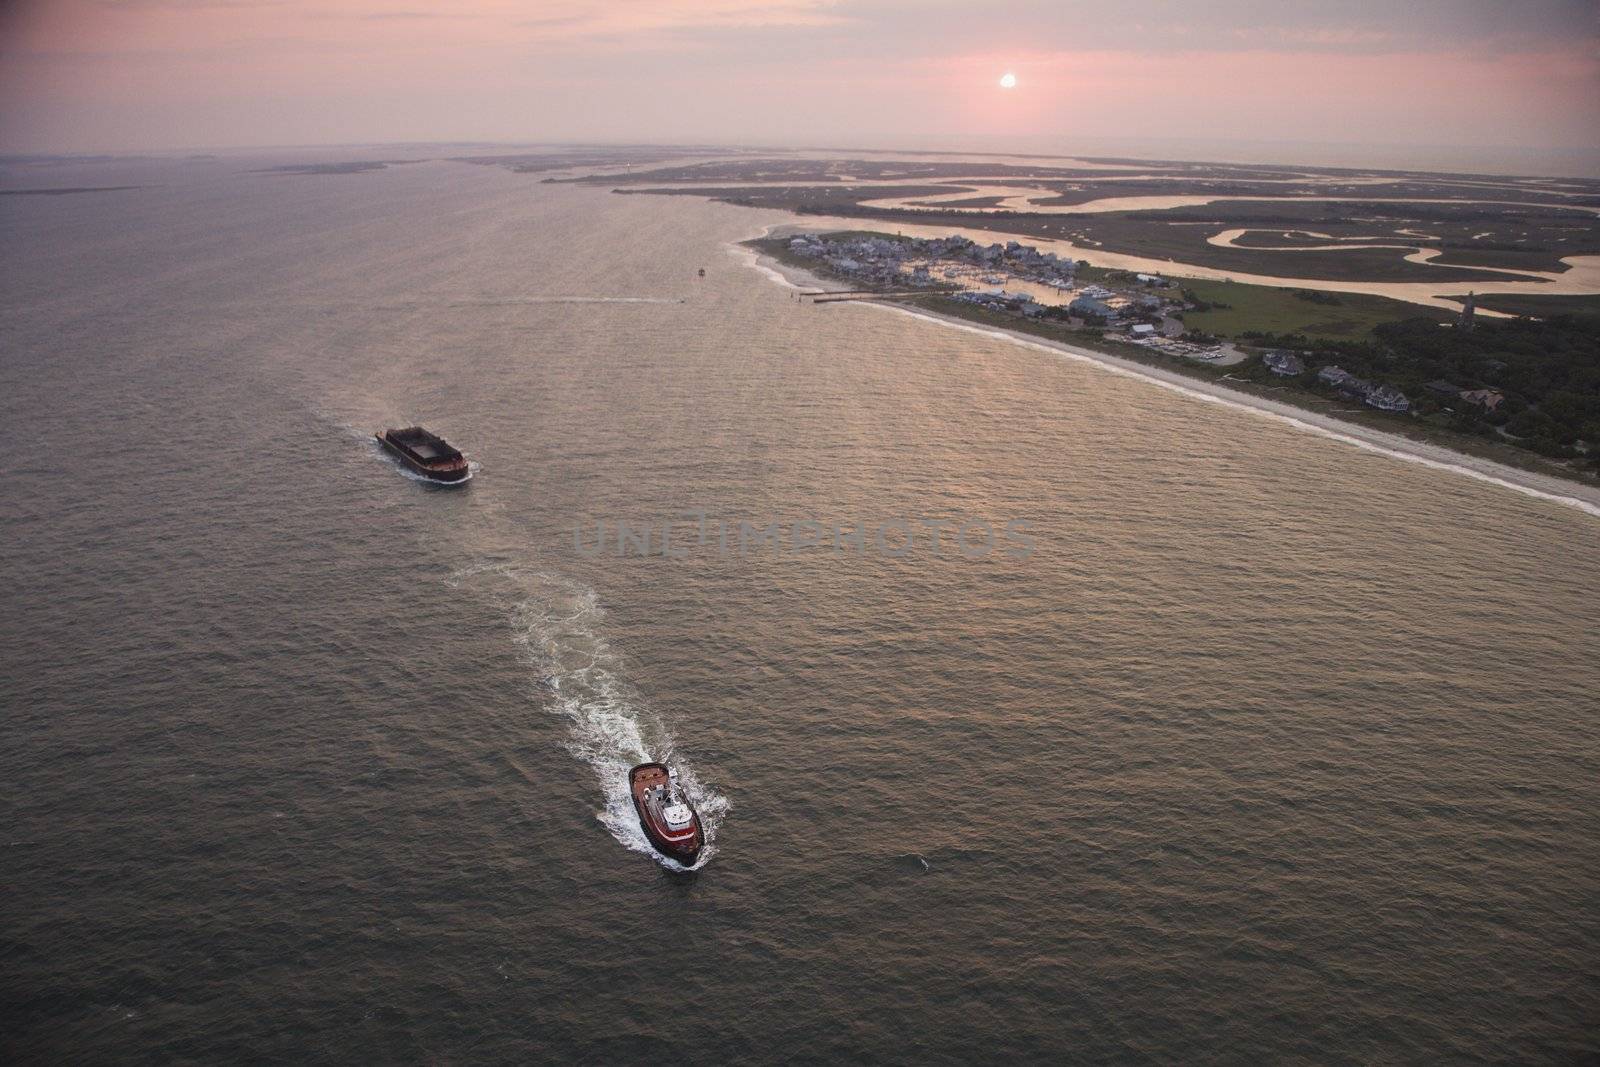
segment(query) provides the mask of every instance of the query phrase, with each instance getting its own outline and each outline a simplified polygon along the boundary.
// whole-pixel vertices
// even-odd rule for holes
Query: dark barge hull
[[[380,432],[373,435],[386,451],[397,458],[408,468],[428,480],[443,483],[457,483],[465,480],[470,475],[470,468],[464,463],[456,467],[442,470],[431,467],[419,461],[404,449],[390,440],[385,433]]]
[[[684,848],[668,841],[658,834],[643,808],[633,787],[638,773],[645,770],[658,770],[664,775],[671,774],[664,764],[653,762],[637,765],[629,773],[629,790],[641,828],[654,848],[663,855],[686,866],[693,866],[704,846],[704,831],[700,826],[698,813],[689,805],[695,817],[696,829],[695,842],[692,848]],[[686,798],[683,803],[689,804]]]

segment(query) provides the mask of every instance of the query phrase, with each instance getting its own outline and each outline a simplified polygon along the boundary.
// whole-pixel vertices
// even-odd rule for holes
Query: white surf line
[[[490,300],[467,300],[450,302],[450,307],[468,307],[519,306],[523,305],[577,303],[585,304],[594,303],[615,303],[670,304],[684,302],[679,298],[616,296],[546,296]]]
[[[797,291],[804,291],[805,287],[816,289],[826,288],[828,283],[815,275],[800,268],[786,266],[785,269],[805,279],[805,286],[799,285],[787,274],[764,263],[768,258],[752,249],[746,248],[739,244],[731,244],[727,246],[728,252],[743,261],[746,265],[780,286]],[[765,227],[758,237],[764,237],[773,227]]]
[[[1600,518],[1600,505],[1583,499],[1539,489],[1516,480],[1516,470],[1490,460],[1480,461],[1507,474],[1501,476],[1458,463],[1428,457],[1402,447],[1392,447],[1345,433],[1275,408],[1287,406],[1266,399],[1253,403],[1207,392],[1166,376],[1176,372],[1165,372],[1107,355],[1073,348],[1065,344],[1034,340],[997,328],[987,328],[885,302],[866,300],[858,303],[1094,365],[1110,373],[1147,382],[1189,397],[1280,422],[1295,428],[1391,458],[1465,476],[1546,501],[1571,507]],[[749,265],[784,287],[798,290],[802,289],[784,274],[760,261],[763,257],[756,251],[735,246],[734,251],[749,259]],[[1445,446],[1427,445],[1423,446],[1446,452]],[[1394,436],[1380,431],[1369,431],[1387,437]],[[765,227],[763,235],[773,227]]]
[[[1034,341],[1000,329],[989,329],[888,303],[862,301],[874,307],[1092,364],[1112,373],[1145,381],[1192,398],[1278,421],[1296,428],[1382,455],[1439,470],[1458,474],[1537,498],[1575,508],[1600,518],[1600,505],[1575,497],[1545,491],[1509,478],[1356,437],[1265,406],[1273,401],[1265,401],[1259,406],[1203,391],[1149,372],[1157,369],[1109,362],[1118,358],[1072,349],[1065,345]],[[1486,464],[1512,472],[1493,461],[1485,460]],[[1444,446],[1426,446],[1444,451]]]

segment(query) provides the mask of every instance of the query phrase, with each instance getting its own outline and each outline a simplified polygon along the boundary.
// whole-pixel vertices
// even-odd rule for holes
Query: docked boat
[[[387,429],[374,435],[380,444],[414,472],[432,481],[451,483],[463,481],[469,476],[469,465],[463,454],[436,435],[419,426],[400,429]]]
[[[656,761],[635,766],[629,773],[630,792],[643,830],[653,846],[664,855],[686,866],[694,864],[704,844],[704,836],[698,815],[665,765]]]

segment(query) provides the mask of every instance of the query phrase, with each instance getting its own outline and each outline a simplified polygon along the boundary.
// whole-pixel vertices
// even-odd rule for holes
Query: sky
[[[287,145],[455,141],[614,141],[917,148],[1017,144],[1041,146],[1116,138],[1398,145],[1509,146],[1600,154],[1600,0],[1136,0],[968,0],[567,0],[456,0],[450,3],[280,0],[0,0],[0,152],[84,152]]]

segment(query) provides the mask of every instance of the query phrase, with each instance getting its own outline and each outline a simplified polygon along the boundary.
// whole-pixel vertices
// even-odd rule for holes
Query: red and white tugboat
[[[686,866],[692,866],[704,845],[704,836],[697,813],[678,787],[665,764],[650,762],[633,767],[629,774],[630,792],[644,832],[654,847],[664,855]]]

